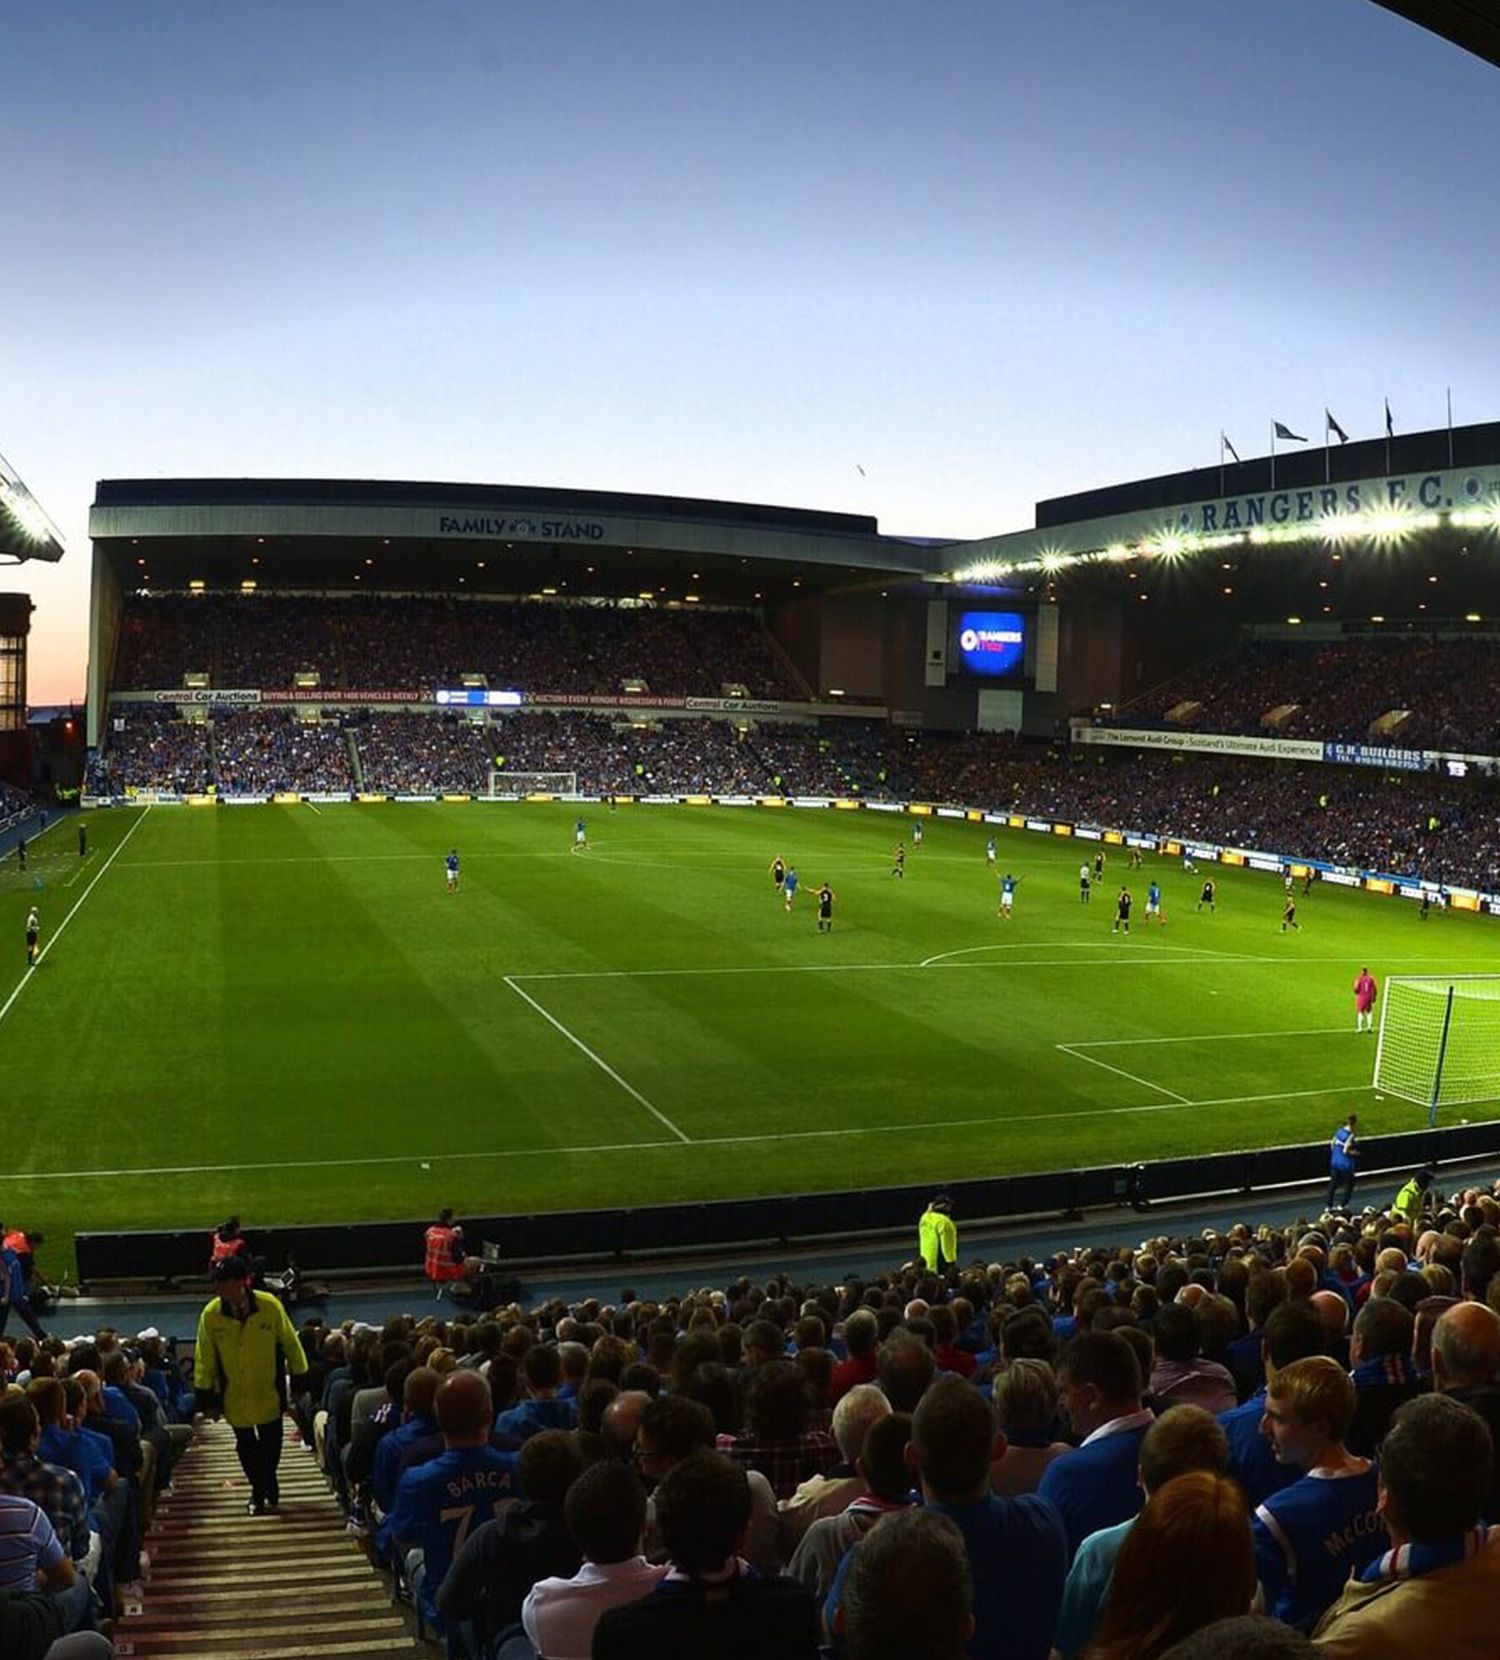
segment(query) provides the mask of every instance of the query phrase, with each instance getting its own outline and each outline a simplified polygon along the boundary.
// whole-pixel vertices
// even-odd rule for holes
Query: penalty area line
[[[672,1121],[590,1047],[518,984],[513,976],[503,976],[504,982],[517,995],[637,1102],[682,1143],[689,1143],[691,1139]]]
[[[1170,1089],[1090,1055],[1084,1054],[1069,1044],[1056,1044],[1058,1050],[1086,1063],[1117,1075],[1183,1105],[1192,1105],[1189,1099]]]
[[[74,916],[85,902],[153,808],[154,803],[147,805],[144,811],[114,848],[39,952],[36,963],[28,966],[24,974],[0,1008],[0,1023],[4,1020],[40,965],[60,938]]]

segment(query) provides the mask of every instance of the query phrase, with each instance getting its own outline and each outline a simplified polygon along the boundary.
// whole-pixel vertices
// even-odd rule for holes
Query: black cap
[[[253,1265],[244,1254],[237,1252],[221,1258],[212,1266],[212,1277],[216,1282],[242,1281],[252,1277]]]

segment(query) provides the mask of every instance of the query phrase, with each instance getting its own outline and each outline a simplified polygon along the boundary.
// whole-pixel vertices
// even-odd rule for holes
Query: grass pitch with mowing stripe
[[[233,1210],[257,1224],[425,1215],[444,1203],[472,1212],[596,1206],[917,1182],[1322,1139],[1355,1107],[1369,1135],[1420,1125],[1422,1110],[1370,1091],[1375,1039],[1352,1030],[1355,974],[1500,971],[1495,921],[1449,912],[1420,923],[1414,906],[1325,886],[1299,904],[1300,933],[1282,933],[1280,878],[1217,867],[1218,912],[1196,911],[1200,879],[1153,855],[1133,873],[1117,848],[1089,906],[1078,901],[1077,866],[1095,845],[936,820],[913,850],[910,819],[873,813],[587,806],[589,847],[575,851],[571,805],[393,804],[91,812],[89,856],[80,863],[72,820],[32,844],[30,872],[0,866],[1,1004],[0,1075],[5,1125],[0,1217],[62,1237],[76,1228],[209,1226]],[[1019,883],[1013,920],[1002,921],[983,843],[991,833]],[[22,920],[31,902],[41,908],[47,957],[25,977]],[[767,871],[778,852],[796,864],[802,888],[788,915]],[[839,896],[831,935],[817,932],[814,890],[826,878]],[[1129,937],[1111,932],[1120,880],[1137,899]],[[1154,875],[1163,885],[1167,925],[1146,923],[1145,888]],[[463,860],[460,892],[447,894],[442,861],[451,846]],[[907,836],[906,877],[891,876],[893,844]]]

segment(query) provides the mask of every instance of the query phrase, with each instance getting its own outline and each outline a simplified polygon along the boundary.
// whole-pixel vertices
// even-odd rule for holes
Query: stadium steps
[[[431,1655],[437,1651],[414,1638],[404,1612],[392,1604],[387,1585],[346,1532],[344,1516],[309,1452],[290,1426],[280,1468],[281,1508],[275,1516],[246,1516],[247,1490],[227,1424],[205,1424],[174,1473],[173,1488],[160,1499],[146,1542],[151,1566],[142,1602],[127,1605],[113,1632],[118,1655],[151,1660],[318,1660],[322,1657],[385,1657]]]
[[[344,728],[344,734],[352,771],[356,791],[363,792],[365,787],[362,759],[354,728],[350,726]]]

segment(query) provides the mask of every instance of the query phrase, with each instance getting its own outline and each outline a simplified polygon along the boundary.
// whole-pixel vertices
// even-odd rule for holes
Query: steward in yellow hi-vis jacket
[[[919,1221],[919,1252],[929,1272],[938,1273],[957,1262],[957,1230],[950,1214],[951,1202],[947,1196],[940,1194],[932,1200]]]
[[[203,1309],[198,1326],[194,1374],[195,1390],[209,1398],[204,1409],[217,1407],[233,1429],[238,1457],[252,1491],[247,1509],[252,1516],[275,1510],[279,1504],[278,1468],[282,1442],[283,1374],[302,1375],[309,1367],[297,1333],[280,1301],[266,1292],[253,1290],[247,1281],[254,1267],[246,1257],[236,1254],[217,1263],[213,1271],[221,1293]]]

